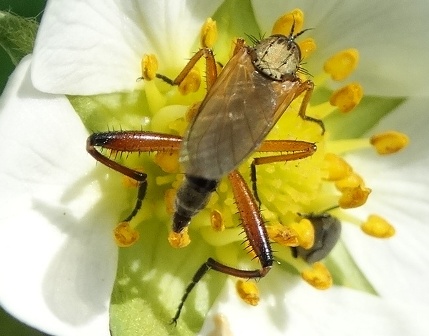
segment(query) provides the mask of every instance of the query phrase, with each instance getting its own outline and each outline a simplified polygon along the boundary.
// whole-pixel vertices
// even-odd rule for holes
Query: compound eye
[[[338,218],[334,217],[327,213],[323,213],[319,214],[311,214],[302,216],[310,220],[314,228],[315,234],[315,238],[314,245],[309,249],[305,249],[301,247],[294,248],[296,255],[302,258],[309,263],[313,263],[321,260],[327,257],[339,240],[341,233],[341,223]]]

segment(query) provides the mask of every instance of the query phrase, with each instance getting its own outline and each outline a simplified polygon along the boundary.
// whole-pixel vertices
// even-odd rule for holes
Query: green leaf
[[[10,57],[13,64],[17,65],[23,57],[32,52],[36,35],[38,28],[38,24],[35,19],[24,18],[7,12],[1,11],[0,14],[0,44]]]

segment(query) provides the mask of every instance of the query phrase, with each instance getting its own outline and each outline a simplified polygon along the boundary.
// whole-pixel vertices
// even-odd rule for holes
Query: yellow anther
[[[238,294],[242,300],[251,305],[256,306],[259,302],[260,297],[259,296],[259,290],[255,282],[251,281],[247,281],[239,280],[236,283],[236,289]]]
[[[182,95],[186,95],[192,92],[196,92],[199,88],[201,83],[201,78],[200,74],[198,70],[194,68],[188,74],[185,78],[179,85],[178,89],[179,91]]]
[[[339,180],[335,181],[335,185],[336,187],[339,191],[343,191],[349,189],[357,188],[364,185],[364,181],[363,181],[362,177],[354,172],[352,172],[344,178]]]
[[[359,60],[359,53],[357,49],[347,49],[342,51],[341,51],[334,55],[325,62],[324,67],[324,71],[329,74],[330,74],[332,79],[338,81],[344,80],[346,78],[355,70],[358,64]]]
[[[139,186],[139,182],[136,180],[132,178],[125,175],[123,175],[122,178],[122,182],[125,187],[131,188],[135,188]],[[134,170],[141,172],[143,172],[144,171],[142,167],[136,167],[138,168],[134,168]]]
[[[200,36],[200,46],[208,48],[212,48],[217,39],[218,34],[217,29],[216,21],[212,20],[212,18],[208,18],[203,25],[201,29]]]
[[[357,106],[360,102],[363,96],[363,91],[362,86],[358,83],[351,83],[335,91],[331,96],[329,101],[331,105],[336,106],[341,112],[345,113],[349,112]]]
[[[141,62],[142,74],[142,78],[146,80],[153,80],[156,76],[156,75],[158,68],[158,62],[156,56],[153,54],[145,54],[142,59]]]
[[[213,210],[210,215],[211,225],[214,230],[219,232],[225,230],[225,227],[222,215],[218,210]]]
[[[370,215],[366,221],[361,226],[362,231],[371,236],[378,238],[388,238],[392,237],[395,233],[395,228],[383,218],[377,215]]]
[[[301,275],[304,280],[312,286],[318,289],[322,290],[330,288],[333,284],[333,280],[331,275],[329,271],[324,264],[320,262],[316,262],[309,268],[301,272]]]
[[[284,246],[298,246],[299,244],[299,239],[297,233],[297,232],[289,227],[281,224],[279,223],[274,223],[266,227],[269,238],[274,241]]]
[[[304,17],[304,13],[300,9],[296,8],[290,12],[283,15],[274,23],[272,31],[272,35],[277,34],[281,34],[287,36],[290,34],[291,30],[293,24],[295,24],[294,30],[294,34],[295,34],[301,31],[303,27]]]
[[[303,247],[304,249],[308,249],[312,247],[314,244],[314,238],[315,236],[314,227],[309,219],[305,218],[302,218],[298,223],[294,223],[290,224],[290,227],[297,233],[298,237],[299,246]]]
[[[188,234],[188,228],[184,228],[180,233],[175,233],[177,232],[170,231],[168,238],[168,240],[170,244],[173,248],[182,248],[187,246],[191,242],[190,238]]]
[[[325,179],[329,181],[337,181],[345,178],[353,172],[352,168],[344,159],[339,156],[332,153],[326,153],[324,159],[324,167],[328,174]]]
[[[362,185],[355,188],[346,188],[342,190],[342,194],[339,199],[338,204],[341,208],[345,209],[350,208],[355,208],[360,206],[366,203],[368,197],[371,192],[371,188],[367,188]]]
[[[307,38],[298,43],[299,46],[301,51],[301,57],[304,59],[308,57],[315,51],[317,47],[314,39],[312,38]]]
[[[154,158],[154,162],[165,172],[170,173],[174,173],[178,171],[179,167],[179,153],[176,151],[172,152],[157,152]]]
[[[169,189],[165,191],[164,198],[166,206],[166,210],[168,214],[173,214],[175,210],[175,204],[176,190],[174,189]]]
[[[394,131],[389,131],[375,135],[370,138],[370,142],[375,148],[378,153],[382,155],[387,154],[392,154],[397,152],[403,149],[409,144],[409,140],[408,136],[400,132]]]
[[[114,239],[116,243],[119,247],[128,247],[134,244],[139,238],[139,232],[133,228],[129,225],[129,222],[122,222],[117,225],[113,231],[114,237]]]

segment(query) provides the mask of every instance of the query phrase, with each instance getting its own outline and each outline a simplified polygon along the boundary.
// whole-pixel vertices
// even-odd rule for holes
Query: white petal
[[[202,22],[215,11],[220,4],[221,0],[206,2],[195,0],[126,1],[108,0],[104,1],[90,0],[61,1],[57,0],[48,3],[37,37],[32,70],[32,79],[35,87],[43,92],[86,95],[132,90],[136,87],[136,79],[141,76],[140,58],[146,53],[155,53],[159,59],[161,68],[183,66],[191,54],[191,49],[195,44]]]
[[[0,102],[0,186],[0,266],[3,271],[0,280],[0,302],[3,307],[18,318],[35,327],[54,335],[109,335],[108,324],[108,308],[116,270],[117,250],[111,238],[111,213],[95,206],[101,194],[96,183],[92,183],[93,176],[87,174],[96,165],[85,151],[87,133],[78,117],[65,97],[43,94],[32,88],[29,71],[30,58],[25,58],[12,76]]]
[[[429,116],[427,109],[429,98],[415,98],[404,103],[396,111],[384,118],[371,134],[384,130],[396,129],[407,134],[410,138],[410,146],[399,153],[385,157],[378,156],[371,151],[352,156],[347,160],[352,163],[354,169],[364,177],[366,183],[373,191],[365,206],[354,211],[363,220],[368,213],[375,213],[384,217],[394,225],[397,231],[395,236],[387,240],[381,240],[365,236],[355,227],[345,227],[343,236],[347,246],[364,274],[374,286],[378,293],[387,298],[396,298],[404,301],[419,302],[429,302],[429,293],[426,286],[429,281],[429,270],[427,266],[429,262],[429,226],[427,222],[429,215],[429,177],[426,170],[429,165],[429,154],[427,126],[429,122]]]
[[[324,1],[289,1],[280,3],[274,0],[267,1],[253,0],[255,14],[263,30],[269,33],[273,22],[283,13],[298,7],[305,11],[305,28],[315,28],[304,35],[311,36],[316,40],[318,48],[312,57],[308,59],[306,66],[310,72],[316,75],[321,71],[323,63],[328,57],[341,50],[348,48],[357,48],[360,53],[360,61],[358,69],[347,81],[358,81],[363,85],[365,93],[369,95],[392,96],[426,95],[428,90],[427,70],[427,60],[429,56],[429,44],[425,42],[429,25],[429,7],[426,0],[419,0],[407,3],[400,0],[384,1],[358,0],[340,1],[336,0]]]
[[[225,318],[233,335],[288,335],[292,336],[305,335],[408,335],[424,335],[429,329],[429,323],[425,316],[428,306],[424,305],[406,306],[397,301],[388,301],[372,295],[341,287],[334,287],[326,291],[320,291],[313,288],[299,279],[278,268],[274,267],[267,277],[261,280],[258,285],[261,293],[261,300],[258,306],[254,307],[245,304],[237,296],[232,280],[229,281],[226,287],[209,313],[200,335],[219,335],[214,332],[213,319],[218,314],[222,314]]]

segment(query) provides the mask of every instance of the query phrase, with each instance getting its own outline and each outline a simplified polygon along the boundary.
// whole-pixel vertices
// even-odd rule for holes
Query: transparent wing
[[[186,174],[212,179],[218,179],[229,173],[260,145],[290,102],[294,99],[299,82],[277,82],[269,79],[257,72],[254,68],[247,50],[244,48],[227,63],[202,103],[199,112],[193,121],[184,139],[181,156],[181,161],[184,165]]]

